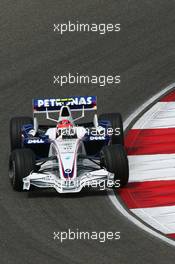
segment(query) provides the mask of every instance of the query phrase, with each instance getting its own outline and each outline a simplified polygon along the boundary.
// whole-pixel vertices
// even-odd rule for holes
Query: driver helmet
[[[62,119],[62,120],[58,122],[57,127],[57,133],[59,137],[61,134],[61,133],[65,135],[66,134],[70,133],[70,129],[74,126],[73,125],[70,121],[71,120],[66,119]]]

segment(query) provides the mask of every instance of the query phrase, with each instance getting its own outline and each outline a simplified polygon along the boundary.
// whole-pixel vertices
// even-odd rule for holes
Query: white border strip
[[[172,240],[162,234],[159,233],[155,231],[150,227],[149,227],[140,221],[127,211],[123,205],[122,205],[117,197],[114,193],[114,191],[108,191],[108,196],[111,201],[117,210],[121,212],[126,218],[143,230],[158,238],[167,243],[173,246],[175,246],[175,241]],[[155,95],[151,98],[147,100],[144,104],[139,107],[125,120],[124,125],[124,130],[128,129],[127,128],[134,119],[142,112],[151,104],[155,101],[173,88],[175,87],[175,83],[172,83],[172,84],[168,86],[160,92]]]

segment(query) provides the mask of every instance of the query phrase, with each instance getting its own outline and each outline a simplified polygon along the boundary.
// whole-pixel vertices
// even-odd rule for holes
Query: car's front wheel
[[[11,154],[9,160],[9,176],[13,189],[17,191],[22,191],[23,189],[23,178],[27,177],[30,173],[32,171],[35,169],[35,155],[31,149],[15,149]]]
[[[101,151],[100,155],[101,161],[101,166],[106,168],[108,172],[114,173],[114,181],[117,182],[119,181],[121,187],[125,186],[128,182],[129,176],[129,169],[128,160],[124,147],[121,145],[119,145],[115,144],[117,145],[104,146]]]

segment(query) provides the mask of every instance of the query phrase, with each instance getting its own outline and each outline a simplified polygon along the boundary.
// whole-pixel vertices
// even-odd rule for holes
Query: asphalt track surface
[[[0,104],[0,132],[1,138],[0,167],[0,263],[31,263],[53,264],[58,263],[119,263],[123,264],[132,263],[174,263],[175,253],[173,247],[167,245],[136,227],[121,215],[113,206],[104,192],[69,196],[60,196],[54,192],[40,191],[28,193],[19,193],[12,191],[8,178],[8,168],[9,144],[8,131],[9,119],[12,115],[31,114],[31,98],[36,97],[79,95],[98,95],[99,112],[120,111],[125,118],[148,98],[175,80],[175,37],[174,33],[175,25],[175,0],[146,0],[119,1],[75,0],[27,1],[19,0],[15,1],[1,0],[0,5]],[[105,87],[76,85],[59,88],[52,85],[52,75],[62,73],[111,74],[120,73],[122,77],[122,82],[120,86],[112,85]],[[52,32],[52,24],[77,19],[82,22],[111,23],[122,23],[122,29],[120,33],[111,33],[102,37],[95,33],[80,33],[66,34],[62,37]],[[66,241],[62,244],[53,238],[52,232],[69,229],[85,231],[121,231],[121,240],[102,243],[95,241]]]

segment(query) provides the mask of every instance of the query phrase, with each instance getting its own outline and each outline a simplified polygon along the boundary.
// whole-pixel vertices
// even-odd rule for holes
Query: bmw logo
[[[65,173],[71,173],[71,169],[67,169],[66,168]]]

